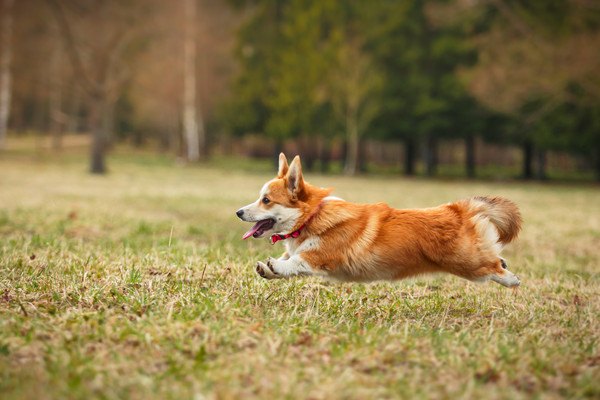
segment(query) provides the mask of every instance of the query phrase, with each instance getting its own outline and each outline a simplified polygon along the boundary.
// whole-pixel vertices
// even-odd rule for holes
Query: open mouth
[[[268,218],[270,219],[259,220],[261,221],[256,222],[254,226],[242,236],[244,240],[251,236],[255,238],[259,238],[263,235],[265,231],[267,231],[273,227],[275,223],[274,219]]]

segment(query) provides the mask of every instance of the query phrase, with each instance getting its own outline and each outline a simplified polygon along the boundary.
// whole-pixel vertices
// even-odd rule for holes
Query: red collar
[[[306,224],[303,224],[300,228],[288,234],[280,235],[282,234],[275,234],[271,236],[271,244],[275,244],[276,242],[290,238],[295,238],[299,237],[303,229],[305,228]]]
[[[310,221],[320,210],[323,204],[323,200],[319,205],[316,211],[312,214],[310,216],[306,221],[305,223],[301,225],[298,229],[290,233],[286,234],[275,234],[271,236],[271,244],[275,244],[276,242],[290,238],[295,238],[299,237],[302,232]]]

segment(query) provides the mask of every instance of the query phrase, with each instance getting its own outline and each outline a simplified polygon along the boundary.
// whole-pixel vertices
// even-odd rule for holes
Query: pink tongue
[[[260,222],[258,222],[248,231],[243,235],[242,239],[244,240],[251,236],[256,232],[257,232],[260,227]]]

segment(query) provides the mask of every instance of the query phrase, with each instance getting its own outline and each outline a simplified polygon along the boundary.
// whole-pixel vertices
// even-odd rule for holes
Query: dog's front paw
[[[256,272],[262,277],[266,279],[276,279],[281,277],[274,271],[273,264],[274,259],[270,258],[269,258],[267,262],[265,263],[259,261],[256,265]]]

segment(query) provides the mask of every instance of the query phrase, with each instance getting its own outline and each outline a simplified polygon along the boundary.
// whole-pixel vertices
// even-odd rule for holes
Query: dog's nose
[[[240,219],[243,216],[244,212],[245,211],[241,209],[237,211],[236,214]]]

